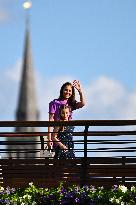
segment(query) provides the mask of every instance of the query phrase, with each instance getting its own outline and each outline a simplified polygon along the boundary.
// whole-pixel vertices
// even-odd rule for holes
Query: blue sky
[[[61,84],[66,80],[71,81],[77,78],[81,82],[85,95],[87,104],[85,108],[76,112],[75,119],[117,119],[121,118],[130,119],[135,118],[136,103],[136,80],[135,82],[136,70],[136,11],[135,13],[136,4],[135,0],[79,0],[33,0],[30,12],[30,27],[34,66],[37,80],[37,89],[38,101],[41,112],[41,119],[47,119],[48,109],[48,102],[52,99],[58,97]],[[0,63],[1,81],[0,86],[1,90],[0,99],[0,104],[1,120],[13,120],[17,102],[17,95],[24,45],[25,23],[25,17],[26,11],[22,8],[23,0],[0,0],[0,43],[1,47],[0,58]],[[5,105],[10,99],[10,103],[5,112],[3,109]]]
[[[37,96],[38,106],[41,113],[41,120],[48,120],[48,104],[51,99],[58,98],[60,86],[66,81],[71,81],[75,79],[80,80],[85,96],[86,102],[86,106],[80,110],[74,112],[74,119],[135,119],[136,117],[136,33],[136,0],[42,0],[32,0],[32,7],[30,11],[30,26],[32,50],[37,86]],[[26,11],[22,8],[23,0],[0,0],[0,84],[0,120],[14,120],[18,96],[18,87],[21,73],[25,31],[25,19]]]

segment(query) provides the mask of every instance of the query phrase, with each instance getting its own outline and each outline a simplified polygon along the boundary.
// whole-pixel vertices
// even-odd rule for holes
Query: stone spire
[[[20,86],[18,104],[16,114],[16,120],[18,121],[22,120],[23,121],[36,121],[39,119],[39,115],[37,103],[36,94],[36,88],[35,75],[33,66],[32,53],[30,38],[30,34],[29,30],[28,21],[26,25],[25,43],[23,61],[22,68],[22,72]],[[34,152],[33,152],[33,150],[39,147],[35,144],[31,145],[27,145],[22,146],[21,144],[20,148],[22,149],[22,148],[31,150],[32,152],[27,154],[17,153],[17,156],[20,157],[36,157],[38,153]],[[16,130],[16,132],[29,132],[38,131],[37,128],[31,127],[17,127]],[[32,140],[36,143],[37,140],[36,137],[27,138],[28,141],[34,139]],[[20,139],[22,140],[26,140],[26,138],[24,139]]]
[[[22,70],[19,92],[18,101],[16,113],[16,121],[35,121],[39,120],[39,114],[37,106],[36,92],[36,88],[35,75],[33,66],[32,53],[30,38],[29,26],[28,17],[27,20],[26,24],[25,43],[23,59]],[[18,149],[20,150],[15,153],[10,153],[9,156],[10,157],[24,158],[33,157],[39,156],[38,152],[35,151],[35,149],[39,148],[39,144],[38,146],[36,142],[40,139],[36,137],[25,137],[21,138],[13,138],[12,141],[20,141],[20,145],[15,145],[17,146],[12,145],[8,145],[8,149]],[[17,127],[15,131],[18,132],[33,132],[33,131],[37,132],[38,130],[37,128],[31,127]],[[32,144],[28,145],[25,145],[21,144],[24,141],[31,141],[33,140]],[[24,149],[28,150],[26,154],[23,150]],[[10,140],[8,137],[7,141],[11,141],[11,137]]]
[[[16,115],[16,120],[22,120],[26,121],[33,120],[33,121],[38,120],[38,111],[37,107],[36,90],[35,77],[32,58],[32,53],[30,39],[30,35],[29,30],[27,25],[26,31],[25,42],[24,55],[23,60],[22,73],[20,86],[18,103]],[[27,128],[23,128],[23,131],[29,131],[31,130]],[[17,128],[16,131],[20,131],[20,128]],[[32,128],[31,131],[33,131]]]

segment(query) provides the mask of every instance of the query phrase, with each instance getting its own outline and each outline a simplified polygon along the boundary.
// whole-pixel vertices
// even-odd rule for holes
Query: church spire
[[[38,113],[37,106],[35,82],[35,78],[33,65],[32,54],[30,38],[30,34],[28,25],[28,21],[26,26],[25,43],[23,60],[22,71],[21,82],[20,86],[18,103],[16,115],[16,120],[38,120]]]
[[[30,21],[29,14],[29,9],[32,5],[30,1],[31,0],[28,0],[24,2],[23,6],[26,10],[26,24],[25,43],[24,52],[22,68],[21,82],[20,86],[18,103],[16,115],[16,120],[22,120],[26,121],[33,120],[38,120],[38,115],[37,104],[36,93],[35,78],[33,65],[32,54],[31,44],[30,40],[29,21]],[[20,131],[21,128],[17,128],[17,131]]]
[[[27,10],[26,17],[26,23],[25,40],[23,57],[22,70],[21,79],[19,88],[19,92],[17,108],[16,113],[16,121],[35,121],[39,120],[39,116],[37,104],[36,93],[36,86],[34,69],[33,65],[32,54],[31,43],[30,39],[29,22],[29,14]],[[20,145],[16,145],[16,149],[20,150],[15,153],[11,151],[9,154],[9,157],[26,158],[32,157],[37,157],[38,155],[36,149],[39,149],[39,145],[37,143],[37,137],[31,137],[23,138],[25,137],[21,138],[12,138],[13,142],[17,140],[21,142],[25,141],[33,141],[32,144],[25,145],[21,144]],[[36,129],[38,128],[32,127],[16,127],[16,132],[35,132],[40,131]],[[8,149],[13,150],[15,149],[15,145],[8,145]],[[11,141],[11,139],[7,137],[7,141]],[[28,150],[28,152],[24,152],[23,150]]]

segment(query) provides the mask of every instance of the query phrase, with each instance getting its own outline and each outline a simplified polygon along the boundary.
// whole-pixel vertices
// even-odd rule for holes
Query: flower
[[[125,193],[127,191],[127,187],[126,187],[123,185],[119,185],[119,189],[123,192]]]
[[[36,205],[37,204],[34,200],[32,203],[32,205]]]
[[[33,182],[31,182],[30,181],[29,186],[32,186],[33,184]]]
[[[0,191],[4,191],[4,187],[0,187]]]
[[[136,190],[136,189],[133,185],[131,188],[131,190],[132,192]]]
[[[80,201],[79,198],[75,198],[75,202],[78,203]]]

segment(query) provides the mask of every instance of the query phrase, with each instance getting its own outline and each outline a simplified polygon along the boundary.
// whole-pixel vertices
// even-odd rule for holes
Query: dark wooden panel
[[[59,181],[64,181],[68,185],[76,184],[80,185],[84,183],[84,179],[87,185],[92,185],[107,186],[107,187],[112,185],[121,183],[130,185],[136,183],[136,166],[134,158],[108,158],[105,157],[101,158],[89,158],[83,159],[85,158],[65,160],[45,159],[15,159],[9,160],[5,159],[1,159],[0,162],[2,170],[2,174],[4,186],[8,186],[19,187],[28,186],[28,183],[32,182],[38,186],[44,187],[48,185],[47,187],[56,186],[61,182]],[[125,162],[127,161],[127,164],[121,164]]]

